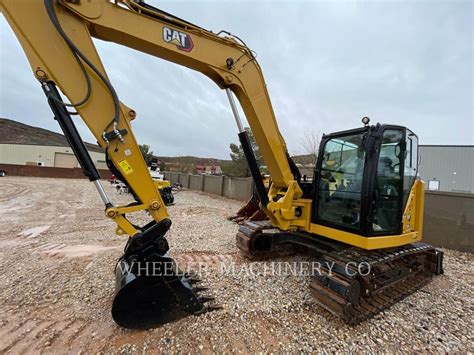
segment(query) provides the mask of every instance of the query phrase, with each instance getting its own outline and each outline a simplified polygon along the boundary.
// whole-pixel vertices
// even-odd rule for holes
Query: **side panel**
[[[410,232],[405,234],[397,235],[366,237],[352,233],[312,223],[309,232],[313,234],[322,236],[348,244],[369,250],[394,247],[409,244],[418,241],[422,239],[421,233],[415,232]]]

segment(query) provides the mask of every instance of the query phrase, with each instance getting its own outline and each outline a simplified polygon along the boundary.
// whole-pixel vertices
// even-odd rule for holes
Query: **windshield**
[[[365,133],[360,133],[344,137],[334,138],[327,141],[324,147],[321,168],[321,179],[318,187],[319,191],[318,198],[318,218],[333,223],[356,229],[360,228],[360,215],[361,193],[365,161],[365,151],[363,147],[363,140]]]

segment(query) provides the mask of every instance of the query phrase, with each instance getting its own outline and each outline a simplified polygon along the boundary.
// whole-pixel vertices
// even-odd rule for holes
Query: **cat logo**
[[[178,49],[183,50],[181,51],[189,52],[193,49],[194,45],[191,37],[187,34],[167,27],[163,27],[163,38],[165,42],[170,43],[176,45]]]

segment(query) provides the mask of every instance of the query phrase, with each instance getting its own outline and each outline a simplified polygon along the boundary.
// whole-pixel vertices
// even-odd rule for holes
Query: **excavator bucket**
[[[176,320],[187,315],[195,315],[220,308],[211,304],[212,297],[199,295],[199,290],[204,289],[192,287],[199,280],[186,273],[180,272],[175,263],[167,254],[168,246],[164,235],[171,225],[171,221],[166,219],[149,227],[146,231],[131,238],[125,248],[125,252],[116,265],[116,291],[112,307],[112,316],[116,323],[126,328],[137,329],[149,329]]]
[[[236,214],[228,217],[227,219],[231,221],[239,224],[243,223],[247,221],[261,221],[267,219],[266,214],[260,208],[260,201],[257,194],[255,192],[252,196],[244,206],[238,210]]]
[[[253,192],[251,197],[243,207],[238,210],[236,214],[228,217],[227,219],[238,224],[242,224],[246,222],[259,221],[263,221],[269,219],[265,213],[260,207],[261,202],[257,190],[255,183],[253,186]],[[267,176],[268,177],[263,177],[263,182],[264,188],[268,191],[271,184],[271,179]]]

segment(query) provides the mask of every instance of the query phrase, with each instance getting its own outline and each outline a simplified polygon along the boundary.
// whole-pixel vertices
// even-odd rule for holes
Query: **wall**
[[[73,154],[71,147],[46,146],[9,144],[0,144],[0,164],[7,164],[26,165],[27,162],[42,162],[44,166],[54,167],[55,152]],[[100,169],[106,169],[105,158],[105,154],[97,152],[89,151],[89,153],[94,163]]]
[[[252,188],[252,183],[251,179],[247,178],[236,178],[224,177],[223,184],[223,196],[234,199],[245,201],[249,200],[252,194],[253,189]]]
[[[422,241],[436,246],[470,252],[474,252],[474,194],[443,192],[426,191],[425,196],[424,231]],[[234,199],[246,201],[251,197],[252,191],[252,182],[250,178],[240,178],[220,177],[205,175],[193,175],[181,173],[164,172],[165,176],[171,183],[186,182],[183,186],[190,189],[212,193]]]
[[[203,191],[207,193],[218,195],[224,195],[223,192],[223,181],[224,177],[222,176],[218,176],[204,175],[204,182]]]
[[[455,193],[427,191],[425,194],[424,235],[423,241],[438,246],[470,252],[474,252],[474,194]]]
[[[222,196],[243,201],[247,201],[251,197],[252,191],[252,180],[249,178],[233,178],[221,176],[205,175],[195,175],[184,173],[164,172],[165,179],[169,180],[172,183],[180,183],[183,187],[208,193]]]
[[[428,187],[428,180],[439,180],[439,191],[474,193],[474,146],[425,146],[421,145],[419,149],[420,158],[419,169],[420,178],[425,181]]]
[[[198,190],[203,191],[204,177],[203,175],[190,175],[189,186],[189,188],[194,190]]]
[[[42,166],[19,165],[9,164],[4,164],[0,163],[0,170],[6,170],[8,175],[15,176],[45,177],[60,178],[85,178],[81,168],[62,168]],[[112,175],[110,171],[103,169],[99,169],[99,172],[102,179],[108,179]]]

